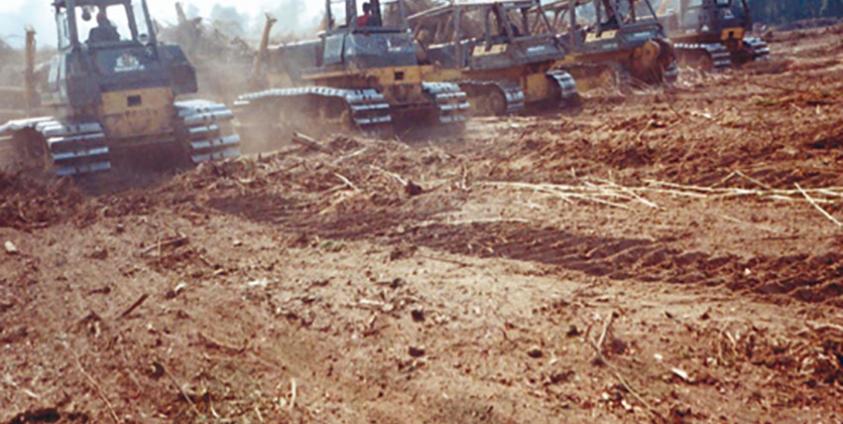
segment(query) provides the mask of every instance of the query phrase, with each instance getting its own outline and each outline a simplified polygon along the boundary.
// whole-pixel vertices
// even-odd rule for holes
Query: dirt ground
[[[90,182],[0,177],[0,421],[4,423],[52,422],[419,423],[710,423],[843,423],[843,229],[843,82],[843,27],[774,34],[771,61],[713,76],[686,71],[674,90],[590,95],[579,112],[471,121],[463,136],[408,143],[337,136],[307,148],[279,139],[275,151],[113,189]]]

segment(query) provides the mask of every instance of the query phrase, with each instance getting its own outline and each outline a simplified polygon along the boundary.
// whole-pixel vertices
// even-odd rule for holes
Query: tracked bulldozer
[[[752,27],[751,10],[747,0],[663,0],[659,10],[659,14],[675,46],[680,63],[708,70],[718,70],[745,64],[752,61],[767,58],[770,52],[767,44],[759,38],[748,35]]]
[[[439,80],[456,82],[468,95],[475,115],[501,115],[522,112],[528,106],[565,106],[576,105],[579,98],[575,80],[567,71],[554,67],[567,53],[561,42],[552,33],[549,20],[544,14],[539,0],[518,0],[514,1],[457,1],[410,16],[409,20],[415,36],[421,47],[424,62],[435,65],[437,71],[431,77]],[[538,31],[536,26],[544,26],[544,31]]]
[[[52,4],[58,26],[58,52],[49,63],[45,79],[40,82],[40,107],[31,115],[50,115],[10,121],[0,127],[0,146],[5,164],[19,169],[51,169],[57,176],[76,176],[107,171],[123,166],[130,167],[141,164],[172,168],[238,156],[240,139],[232,130],[233,113],[223,105],[205,100],[175,100],[179,96],[192,94],[198,91],[195,71],[179,47],[158,43],[145,0],[55,0]]]
[[[576,79],[592,87],[602,85],[607,75],[613,77],[623,88],[632,83],[642,83],[650,85],[670,84],[678,78],[678,71],[673,45],[668,39],[652,5],[650,0],[557,0],[545,3],[544,8],[552,18],[551,23],[559,38],[570,52],[562,62],[562,66],[568,66]]]
[[[239,126],[244,133],[262,135],[301,131],[313,134],[349,131],[380,135],[390,134],[396,131],[434,128],[461,129],[469,106],[465,94],[456,83],[427,80],[434,67],[419,64],[417,46],[410,32],[403,0],[384,1],[372,0],[361,10],[355,0],[325,0],[325,30],[319,34],[318,39],[270,47],[267,39],[269,32],[265,31],[256,66],[259,70],[255,78],[265,86],[260,89],[240,96],[235,103]]]

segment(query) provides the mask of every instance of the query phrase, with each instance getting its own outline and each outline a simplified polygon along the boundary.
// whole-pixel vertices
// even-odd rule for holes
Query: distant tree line
[[[838,18],[843,17],[843,0],[748,0],[752,11],[754,22],[770,24],[781,24],[805,19],[828,18]]]

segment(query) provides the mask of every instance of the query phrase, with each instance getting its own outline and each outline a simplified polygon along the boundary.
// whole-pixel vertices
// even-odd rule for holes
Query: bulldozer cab
[[[407,25],[404,0],[370,0],[362,2],[355,0],[326,0],[326,31],[320,34],[322,48],[315,52],[317,56],[316,67],[331,70],[365,69],[383,67],[414,66],[418,64],[416,56],[416,47]]]
[[[71,116],[84,115],[91,117],[100,115],[104,97],[109,93],[131,90],[164,89],[171,91],[173,95],[196,93],[197,87],[195,72],[178,46],[158,45],[145,0],[56,0],[53,4],[57,26],[59,52],[52,60],[46,87],[43,93],[46,104],[63,106]],[[143,98],[131,97],[125,107],[138,107],[144,102]]]
[[[655,10],[650,0],[557,0],[544,6],[552,16],[552,26],[562,33],[560,37],[567,46],[575,51],[600,52],[634,49],[653,39],[666,37],[663,27],[657,18]]]
[[[558,59],[565,56],[565,51],[554,35],[540,2],[536,0],[500,1],[455,1],[450,4],[413,15],[409,19],[413,32],[425,51],[428,61],[450,68],[492,69]]]
[[[151,30],[152,24],[145,1],[115,0],[59,0],[54,3],[58,27],[59,43],[60,48],[71,48],[83,45],[104,47],[103,46],[118,44],[129,45],[155,45],[155,33]]]
[[[678,8],[674,11],[672,20],[669,20],[669,30],[695,31],[699,33],[712,33],[717,34],[721,31],[728,28],[747,28],[751,26],[748,0],[678,0]],[[669,0],[664,1],[671,4]]]

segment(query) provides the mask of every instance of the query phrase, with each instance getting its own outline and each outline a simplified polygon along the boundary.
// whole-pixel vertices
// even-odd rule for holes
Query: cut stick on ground
[[[359,192],[360,190],[356,185],[351,182],[348,178],[340,174],[335,172],[333,175],[339,179],[348,187],[354,191],[355,191]]]
[[[605,340],[610,326],[614,319],[614,313],[612,313],[605,324],[600,337],[597,342],[591,340],[587,333],[586,338],[588,343],[595,351],[597,358],[605,365],[616,380],[651,414],[656,422],[667,422],[667,420],[636,390],[633,387],[612,363],[608,361],[602,352],[602,344]]]
[[[148,299],[149,295],[148,294],[144,294],[126,310],[117,318],[121,319],[124,319],[138,308]]]
[[[162,363],[156,361],[155,365],[161,369],[171,382],[179,391],[182,396],[187,402],[191,407],[197,418],[203,416],[193,401],[181,385],[177,380]]]
[[[843,326],[835,324],[830,323],[826,323],[808,322],[807,325],[815,331],[820,331],[828,329],[835,330],[843,334]]]
[[[741,171],[736,169],[735,174],[739,176],[740,176],[748,181],[753,183],[763,188],[769,190],[774,189],[770,186],[754,178],[747,175]]]
[[[828,219],[839,227],[843,227],[843,224],[817,204],[817,203],[798,183],[794,183],[795,186],[812,206],[815,208]]]
[[[297,383],[295,379],[293,378],[292,377],[290,381],[291,391],[289,409],[291,411],[295,408],[297,397]]]
[[[301,145],[318,151],[325,152],[330,152],[330,149],[329,149],[317,141],[317,140],[302,133],[296,132],[293,136],[291,140],[293,143]]]
[[[614,312],[612,313],[606,321],[602,330],[601,334],[596,343],[595,346],[602,354],[603,343],[604,344],[607,337],[608,333],[615,318]]]
[[[113,406],[104,393],[101,387],[93,377],[89,374],[86,371],[82,365],[78,355],[76,352],[71,350],[68,344],[63,343],[64,347],[73,357],[79,371],[85,378],[92,387],[100,399],[105,403],[111,417],[115,423],[122,423],[122,421],[117,414]]]
[[[473,266],[468,263],[450,259],[446,258],[437,257],[421,254],[415,254],[414,256],[419,258],[442,262],[457,265],[463,267],[468,267]]]
[[[631,196],[641,203],[648,207],[656,209],[660,209],[659,205],[653,202],[646,199],[634,192],[634,190],[620,185],[612,181],[595,178],[594,180],[602,183],[607,184]]]
[[[146,299],[149,299],[149,295],[145,293],[137,300],[127,309],[117,318],[122,319],[128,316],[143,304],[143,302],[146,302]]]
[[[385,169],[371,164],[371,168],[383,173],[384,174],[393,178],[403,186],[407,186],[408,184],[408,180],[397,174],[393,172],[388,171]]]
[[[141,251],[141,254],[145,255],[155,250],[160,251],[162,248],[172,246],[179,246],[189,241],[189,238],[186,236],[181,234],[177,237],[172,238],[165,240],[159,241]]]
[[[248,344],[246,343],[241,347],[236,347],[220,341],[207,335],[200,331],[197,334],[204,344],[209,347],[213,349],[221,350],[236,353],[242,353],[248,348]]]

